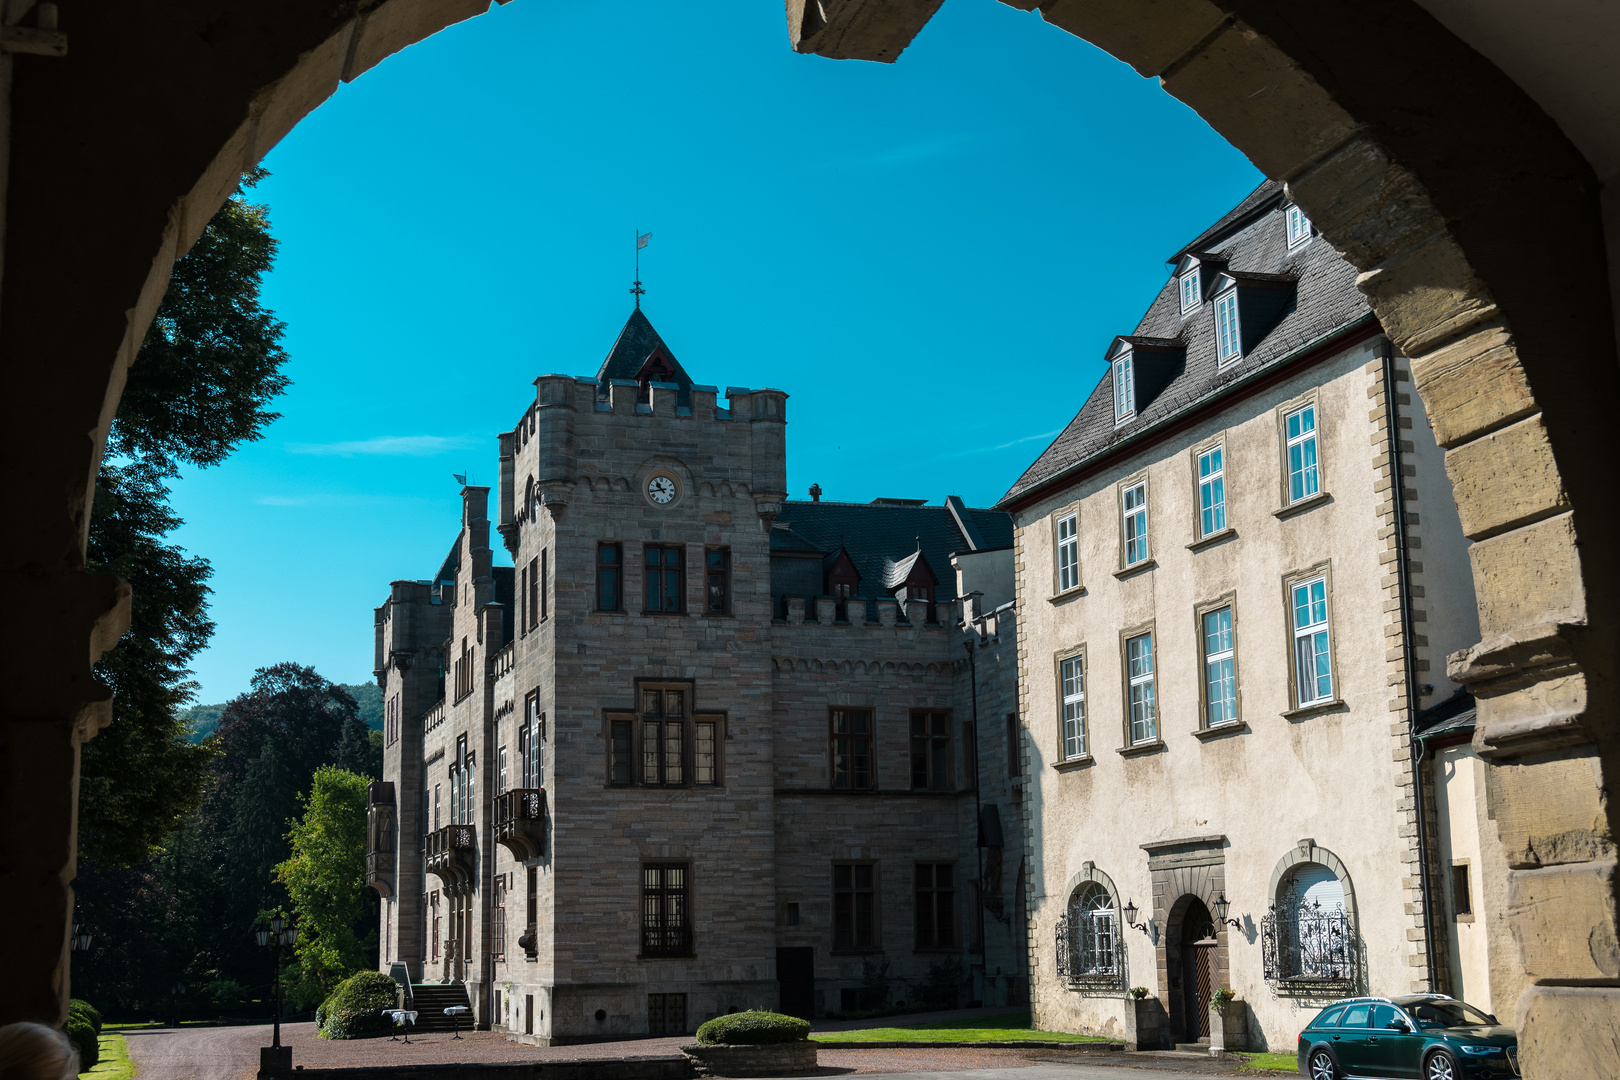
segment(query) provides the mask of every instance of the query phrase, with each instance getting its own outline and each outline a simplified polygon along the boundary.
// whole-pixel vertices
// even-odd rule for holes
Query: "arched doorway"
[[[1219,948],[1214,921],[1202,899],[1189,895],[1182,898],[1174,907],[1167,928],[1167,963],[1169,978],[1169,1010],[1178,1043],[1208,1043],[1210,1036],[1210,1000],[1218,984]]]

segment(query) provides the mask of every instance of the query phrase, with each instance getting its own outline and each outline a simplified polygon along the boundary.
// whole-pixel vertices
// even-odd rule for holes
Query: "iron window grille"
[[[689,866],[684,863],[643,865],[642,955],[647,956],[674,957],[690,956],[692,952],[688,884]]]
[[[1355,992],[1357,965],[1353,930],[1348,913],[1342,906],[1324,907],[1319,901],[1302,900],[1292,886],[1272,904],[1261,925],[1264,977],[1279,994],[1340,997]]]
[[[1064,916],[1060,917],[1055,930],[1056,972],[1072,991],[1110,992],[1124,991],[1127,987],[1129,968],[1125,942],[1118,932],[1118,916],[1112,897],[1101,886],[1094,884],[1077,893]]]

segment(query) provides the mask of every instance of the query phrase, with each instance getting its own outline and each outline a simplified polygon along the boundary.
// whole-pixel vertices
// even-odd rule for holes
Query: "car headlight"
[[[1504,1052],[1503,1048],[1495,1045],[1463,1045],[1461,1048],[1464,1053],[1474,1055],[1492,1055],[1499,1054]]]

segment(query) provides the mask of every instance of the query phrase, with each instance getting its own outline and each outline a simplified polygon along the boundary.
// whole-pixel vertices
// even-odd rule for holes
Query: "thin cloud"
[[[370,439],[329,443],[289,443],[285,447],[289,453],[325,456],[359,456],[431,457],[450,451],[469,448],[473,441],[467,436],[453,437],[419,435],[415,436],[381,436]]]
[[[942,456],[949,458],[954,457],[962,457],[1005,450],[1024,443],[1040,440],[1050,439],[1055,437],[1064,429],[1060,428],[1048,432],[1031,435],[1012,440],[998,445],[982,447],[959,451]]]

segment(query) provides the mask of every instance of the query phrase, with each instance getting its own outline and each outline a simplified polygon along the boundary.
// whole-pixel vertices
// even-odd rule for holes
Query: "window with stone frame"
[[[684,786],[686,782],[686,749],[688,721],[687,694],[684,688],[644,686],[640,692],[639,718],[642,755],[642,784],[646,786]]]
[[[1127,745],[1150,743],[1158,740],[1156,694],[1156,677],[1154,657],[1153,634],[1149,632],[1126,638],[1125,651],[1127,683]]]
[[[833,950],[847,952],[872,951],[880,947],[876,883],[877,871],[875,864],[867,862],[839,862],[833,864],[834,936]]]
[[[705,549],[705,613],[711,615],[729,615],[732,610],[732,586],[731,553],[729,547]]]
[[[539,691],[535,690],[526,695],[523,714],[519,729],[520,768],[522,772],[520,787],[528,789],[538,789],[544,787],[544,761],[546,737],[544,716],[539,709]]]
[[[506,950],[506,917],[507,875],[501,874],[494,877],[491,911],[491,952],[493,960],[504,961]]]
[[[621,543],[602,542],[597,544],[596,567],[596,589],[595,608],[599,611],[617,612],[623,610],[623,548]]]
[[[455,700],[459,701],[471,693],[473,686],[473,656],[467,637],[462,637],[460,652],[454,663]]]
[[[868,709],[831,709],[830,714],[830,729],[832,772],[832,788],[839,790],[872,790],[875,786],[872,751],[873,725],[873,712]]]
[[[917,863],[915,867],[914,903],[915,947],[918,951],[929,950],[954,949],[958,943],[956,929],[956,902],[954,865],[950,863]]]
[[[649,544],[644,546],[643,572],[644,578],[644,614],[674,614],[684,612],[685,576],[685,549],[683,545],[661,545]]]
[[[540,569],[541,559],[538,555],[529,560],[525,573],[526,596],[525,601],[525,622],[529,630],[535,629],[541,620],[540,605],[543,592]]]
[[[949,712],[916,710],[912,712],[910,719],[911,788],[915,790],[949,791],[953,788],[950,737],[950,716]]]
[[[689,863],[644,863],[642,869],[642,955],[650,957],[683,957],[692,955],[692,943],[689,883]]]

